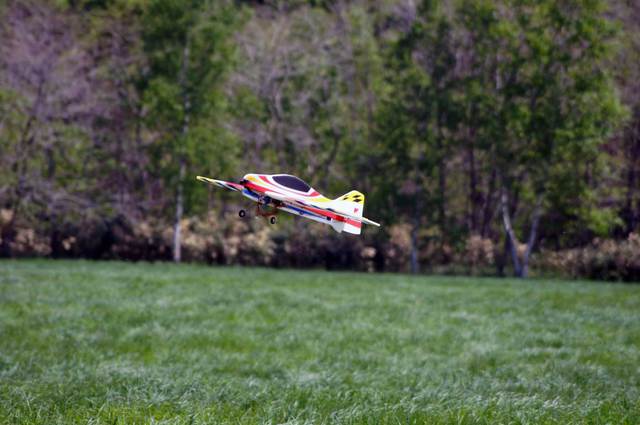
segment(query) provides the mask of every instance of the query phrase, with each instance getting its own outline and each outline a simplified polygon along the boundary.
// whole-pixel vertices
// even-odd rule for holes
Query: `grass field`
[[[0,420],[1,424],[272,423],[404,424],[409,423],[640,423],[640,286],[618,284],[435,277],[207,267],[190,265],[33,261],[4,261],[0,263]]]

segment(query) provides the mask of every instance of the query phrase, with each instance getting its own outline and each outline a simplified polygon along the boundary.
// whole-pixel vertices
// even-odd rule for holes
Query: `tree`
[[[613,87],[607,62],[612,52],[611,40],[614,35],[611,25],[604,16],[604,4],[598,1],[576,0],[568,3],[507,1],[504,5],[489,6],[483,2],[469,2],[465,7],[471,15],[478,7],[490,10],[487,31],[482,33],[495,48],[493,63],[495,86],[489,89],[489,95],[497,98],[495,119],[492,129],[495,140],[495,165],[500,185],[500,207],[505,235],[516,276],[527,277],[530,254],[535,246],[540,218],[553,191],[566,186],[559,183],[569,179],[577,182],[581,173],[598,155],[598,149],[615,128],[623,112]],[[528,234],[523,254],[518,252],[519,244],[514,219],[519,212]],[[582,184],[579,190],[588,191],[588,187]],[[530,209],[523,214],[522,210],[526,205]]]
[[[393,187],[386,187],[385,194],[398,194],[390,199],[389,211],[405,206],[411,222],[411,268],[412,272],[418,272],[418,233],[423,223],[427,211],[437,211],[435,218],[440,230],[440,242],[444,243],[446,234],[449,230],[447,216],[447,163],[452,137],[458,126],[459,109],[454,95],[457,83],[455,72],[455,42],[450,19],[435,2],[424,1],[420,6],[415,20],[408,31],[401,36],[393,47],[390,71],[390,89],[379,119],[381,123],[380,137],[384,140],[380,159],[384,161],[385,176],[378,183],[382,188],[389,184],[395,186],[401,181],[405,182],[398,193]],[[390,174],[398,177],[389,178]]]
[[[2,229],[2,255],[10,255],[17,219],[51,233],[51,251],[55,256],[57,243],[56,232],[71,220],[87,213],[95,205],[86,190],[93,183],[88,179],[72,178],[82,172],[88,159],[87,131],[93,118],[101,113],[101,103],[97,100],[93,76],[85,71],[94,65],[89,54],[81,43],[82,25],[74,16],[52,6],[33,2],[10,2],[5,7],[0,48],[0,93],[3,112],[0,127],[3,154],[0,159],[5,174],[2,191],[2,206],[12,212],[11,219]]]
[[[173,253],[174,261],[181,261],[181,222],[185,207],[189,208],[198,196],[204,193],[204,189],[194,184],[192,178],[187,178],[195,170],[217,174],[229,173],[237,149],[224,124],[226,105],[224,83],[233,63],[234,49],[231,37],[239,22],[239,12],[231,2],[207,0],[194,0],[186,2],[178,0],[152,0],[143,13],[143,45],[149,61],[149,68],[145,73],[144,101],[148,109],[147,124],[155,133],[156,143],[154,151],[155,164],[175,197],[175,209]]]
[[[617,84],[620,89],[622,100],[629,107],[631,118],[626,122],[622,132],[610,142],[612,155],[609,160],[615,164],[612,168],[621,171],[619,175],[607,182],[607,188],[609,192],[612,185],[621,189],[620,214],[624,221],[624,227],[622,234],[626,235],[640,230],[640,68],[638,64],[640,60],[640,5],[636,2],[619,2],[613,5],[615,19],[621,22],[623,30],[621,47],[613,60],[615,67]]]

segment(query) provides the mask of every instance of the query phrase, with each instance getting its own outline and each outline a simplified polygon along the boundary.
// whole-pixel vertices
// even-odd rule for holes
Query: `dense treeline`
[[[166,259],[283,266],[318,266],[386,270],[529,274],[530,263],[537,271],[629,280],[640,280],[640,7],[635,2],[588,0],[553,1],[419,0],[230,1],[218,0],[11,0],[0,4],[0,256],[81,256],[93,258]],[[236,180],[246,172],[285,172],[299,176],[324,193],[336,196],[355,188],[366,194],[367,215],[384,222],[381,230],[367,228],[362,239],[334,234],[330,228],[290,218],[275,227],[234,218],[241,199],[207,188],[193,178],[197,173]]]

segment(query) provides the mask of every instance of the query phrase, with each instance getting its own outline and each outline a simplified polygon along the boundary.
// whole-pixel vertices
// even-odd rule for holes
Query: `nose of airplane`
[[[247,174],[243,177],[242,181],[249,181],[256,182],[258,179],[256,174]]]

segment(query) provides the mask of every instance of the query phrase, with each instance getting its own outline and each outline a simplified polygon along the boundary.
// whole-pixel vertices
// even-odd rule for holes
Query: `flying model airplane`
[[[323,223],[328,224],[337,232],[346,232],[354,234],[361,234],[362,223],[377,226],[381,225],[362,216],[364,207],[364,194],[354,190],[332,200],[323,196],[298,177],[286,174],[246,174],[239,183],[224,181],[201,176],[196,176],[198,180],[230,190],[239,192],[256,203],[256,216],[268,218],[271,224],[276,224],[278,211],[283,211]],[[242,218],[246,216],[246,211],[241,209],[238,215]]]

